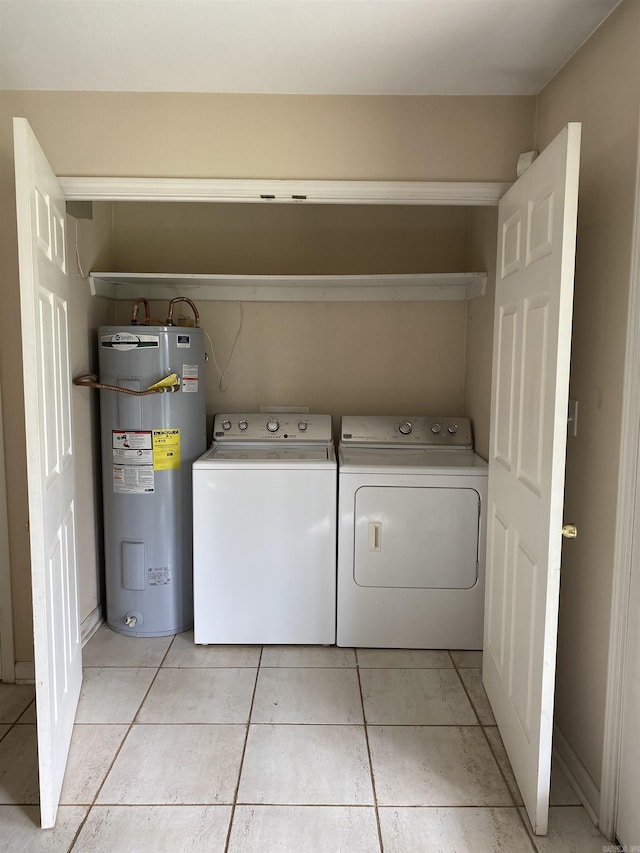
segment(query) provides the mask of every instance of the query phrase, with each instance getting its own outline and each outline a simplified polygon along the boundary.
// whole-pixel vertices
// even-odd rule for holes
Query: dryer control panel
[[[213,438],[215,442],[237,443],[244,442],[261,443],[273,441],[285,441],[309,444],[329,443],[332,439],[331,415],[292,413],[222,413],[214,416]]]
[[[377,447],[398,447],[460,448],[473,449],[471,422],[467,417],[437,416],[344,416],[342,420],[340,440],[343,445]]]

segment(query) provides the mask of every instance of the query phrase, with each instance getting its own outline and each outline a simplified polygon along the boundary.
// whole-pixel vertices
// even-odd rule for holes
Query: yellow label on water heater
[[[153,430],[153,464],[154,470],[168,470],[180,468],[180,429],[164,429],[162,430]]]

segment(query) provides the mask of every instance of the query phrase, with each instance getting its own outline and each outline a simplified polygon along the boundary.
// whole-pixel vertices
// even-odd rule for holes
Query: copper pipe
[[[141,304],[144,305],[145,313],[145,320],[150,320],[150,307],[149,303],[147,299],[140,299],[135,301],[132,308],[131,321],[131,325],[137,325],[138,321],[137,319],[139,307]]]
[[[191,299],[182,296],[174,298],[170,301],[168,314],[166,322],[166,325],[171,326],[175,325],[173,321],[173,316],[174,304],[180,302],[186,302],[191,308],[194,314],[195,322],[195,326],[199,328],[199,313],[197,307]]]

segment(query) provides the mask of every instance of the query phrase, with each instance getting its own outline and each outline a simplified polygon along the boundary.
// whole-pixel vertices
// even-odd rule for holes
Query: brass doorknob
[[[573,539],[577,538],[578,533],[576,525],[572,524],[565,524],[562,528],[562,535],[564,538]]]

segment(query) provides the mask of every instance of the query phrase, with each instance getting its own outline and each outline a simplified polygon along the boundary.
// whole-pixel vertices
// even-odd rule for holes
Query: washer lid
[[[194,469],[229,468],[292,468],[336,467],[335,451],[332,446],[316,446],[292,445],[286,446],[270,444],[259,446],[235,446],[215,444],[193,464]]]
[[[264,462],[301,460],[306,461],[327,461],[329,457],[328,447],[308,447],[300,446],[284,447],[280,446],[252,447],[223,447],[217,446],[211,457],[218,461],[228,460],[233,461],[244,460]]]
[[[421,448],[404,448],[400,447],[384,448],[351,447],[340,445],[338,454],[340,469],[343,473],[355,473],[388,474],[397,473],[408,474],[415,473],[419,474],[460,475],[464,474],[487,475],[488,464],[471,450],[451,450],[445,453],[441,451]]]

